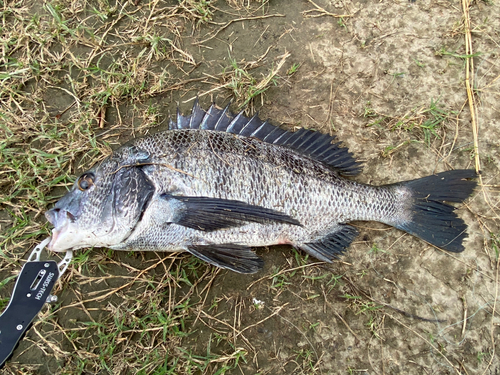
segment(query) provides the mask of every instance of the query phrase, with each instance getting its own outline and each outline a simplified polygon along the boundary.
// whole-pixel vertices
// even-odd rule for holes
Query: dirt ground
[[[336,135],[365,165],[356,181],[383,184],[412,179],[449,169],[480,168],[479,188],[458,211],[469,227],[464,253],[450,255],[400,231],[377,223],[355,223],[361,233],[342,260],[327,265],[285,246],[259,250],[266,267],[252,276],[216,269],[184,254],[123,253],[100,249],[81,251],[54,290],[60,300],[43,311],[2,371],[10,374],[500,374],[498,285],[500,234],[498,223],[500,143],[500,9],[497,1],[418,0],[414,1],[316,0],[127,1],[46,2],[22,0],[2,3],[1,83],[0,236],[0,303],[5,307],[14,286],[15,278],[33,246],[50,234],[51,227],[42,216],[80,173],[130,138],[165,129],[178,108],[187,115],[197,95],[205,109],[213,102],[222,107],[232,99],[233,112],[246,103],[246,110],[289,129],[308,128]]]

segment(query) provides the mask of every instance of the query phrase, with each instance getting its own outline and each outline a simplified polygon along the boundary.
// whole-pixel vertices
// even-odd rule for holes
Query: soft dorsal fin
[[[358,174],[361,170],[361,165],[354,158],[347,148],[341,146],[340,142],[332,143],[337,137],[301,128],[295,132],[287,131],[260,119],[257,114],[250,118],[246,117],[242,111],[235,115],[229,112],[229,104],[223,109],[218,109],[213,103],[206,112],[200,106],[196,98],[190,115],[184,116],[177,110],[177,122],[170,122],[170,129],[197,129],[221,131],[248,137],[257,138],[267,143],[285,146],[321,162],[345,176],[352,176]]]

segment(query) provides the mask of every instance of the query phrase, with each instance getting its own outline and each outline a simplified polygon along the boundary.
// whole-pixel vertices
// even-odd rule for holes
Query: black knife
[[[23,267],[17,279],[11,299],[7,307],[0,316],[0,369],[13,353],[14,349],[46,302],[51,302],[51,292],[55,284],[59,277],[59,271],[58,264],[54,261],[28,261]]]

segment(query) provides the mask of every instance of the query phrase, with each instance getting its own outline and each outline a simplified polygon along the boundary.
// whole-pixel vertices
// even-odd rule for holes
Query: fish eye
[[[94,183],[94,175],[91,173],[86,173],[81,176],[80,177],[77,184],[79,189],[82,191],[84,191],[90,188]]]

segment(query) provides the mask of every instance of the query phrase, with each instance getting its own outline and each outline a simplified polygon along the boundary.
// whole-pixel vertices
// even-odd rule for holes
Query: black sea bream
[[[234,116],[227,110],[211,106],[205,113],[196,102],[190,116],[177,115],[177,121],[170,124],[170,130],[132,140],[119,148],[110,156],[79,177],[72,188],[46,215],[54,227],[49,249],[59,251],[97,246],[120,250],[159,251],[186,251],[214,265],[243,273],[254,273],[262,267],[262,261],[251,248],[288,243],[320,260],[329,262],[341,255],[358,234],[356,228],[347,224],[353,221],[377,221],[388,224],[414,235],[440,248],[454,252],[462,251],[467,226],[454,212],[454,207],[443,202],[461,202],[471,194],[476,184],[473,170],[453,170],[411,181],[381,186],[366,185],[344,178],[358,174],[361,168],[346,149],[334,142],[334,137],[305,129],[289,132],[262,121],[256,116],[249,119],[241,113]]]

